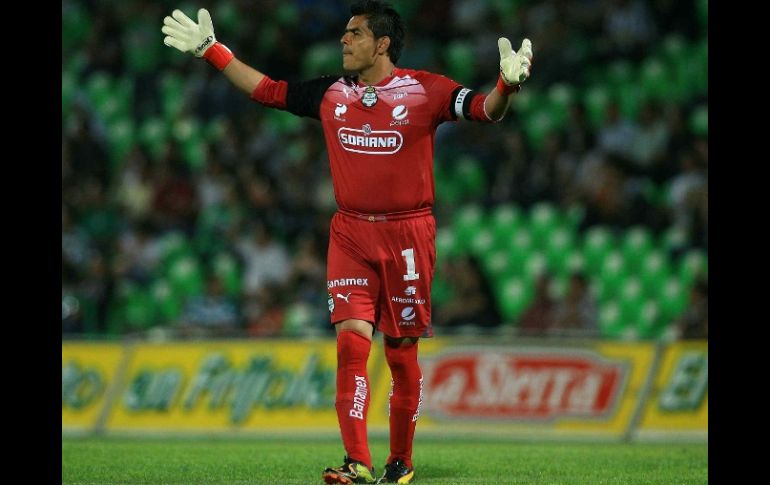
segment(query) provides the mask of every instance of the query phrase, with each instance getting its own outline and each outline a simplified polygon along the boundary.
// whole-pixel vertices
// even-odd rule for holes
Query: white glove
[[[190,52],[199,58],[203,56],[206,51],[217,42],[214,33],[213,24],[209,12],[205,9],[201,8],[198,12],[198,25],[181,11],[177,9],[172,12],[172,16],[166,16],[164,19],[164,25],[161,29],[163,33],[167,35],[164,39],[164,44],[175,48],[183,52]]]
[[[530,76],[530,69],[533,57],[531,40],[525,38],[518,52],[513,51],[509,39],[502,37],[498,39],[498,44],[500,55],[500,71],[504,82],[510,86],[515,86],[525,81]]]

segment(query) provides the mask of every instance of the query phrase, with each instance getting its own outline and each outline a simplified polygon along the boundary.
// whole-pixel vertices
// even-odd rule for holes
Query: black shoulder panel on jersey
[[[292,82],[287,82],[286,110],[296,115],[320,119],[320,106],[323,98],[328,88],[338,80],[340,76],[329,75],[306,81]]]
[[[452,119],[457,119],[457,117],[461,117],[465,119],[470,119],[471,115],[471,102],[476,93],[473,90],[459,86],[452,92],[449,108]]]

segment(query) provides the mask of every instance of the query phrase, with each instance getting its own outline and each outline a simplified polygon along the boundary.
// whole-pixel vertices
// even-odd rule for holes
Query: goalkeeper
[[[423,381],[417,355],[419,338],[432,336],[430,295],[436,257],[435,248],[433,141],[439,123],[461,119],[491,124],[502,120],[515,93],[530,74],[533,47],[526,38],[515,53],[508,38],[499,38],[500,68],[496,86],[487,93],[474,91],[442,75],[396,66],[402,51],[405,32],[401,17],[391,6],[379,0],[359,0],[351,6],[351,16],[340,38],[343,75],[331,75],[301,82],[278,81],[238,60],[231,51],[216,39],[209,11],[200,8],[196,22],[177,9],[163,20],[164,44],[204,59],[257,103],[321,121],[338,209],[331,221],[327,263],[328,306],[337,337],[336,411],[346,456],[341,466],[327,468],[321,475],[326,483],[375,483],[375,474],[367,438],[367,412],[371,395],[367,373],[367,362],[375,329],[382,333],[385,354],[392,376],[389,408],[390,452],[378,483],[410,483],[415,475],[412,459],[413,438],[422,400]]]

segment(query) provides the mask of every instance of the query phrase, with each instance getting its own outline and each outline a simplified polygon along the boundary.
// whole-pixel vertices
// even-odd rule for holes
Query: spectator
[[[708,339],[708,281],[704,279],[700,279],[691,287],[688,306],[684,313],[675,324],[679,338],[684,339]]]
[[[473,325],[481,327],[497,327],[501,321],[493,294],[486,279],[483,275],[476,259],[468,256],[464,256],[454,261],[447,261],[445,278],[452,290],[454,297],[437,310],[435,320],[437,325],[456,328],[467,325]]]
[[[222,282],[220,278],[212,274],[207,277],[205,294],[191,297],[185,304],[177,329],[181,336],[194,337],[209,337],[238,336],[240,326],[240,317],[237,304],[226,296]]]
[[[276,283],[282,285],[287,282],[290,275],[289,271],[290,263],[289,253],[285,246],[274,238],[273,236],[261,222],[257,222],[252,227],[247,236],[240,239],[237,244],[237,250],[244,262],[245,269],[243,277],[243,289],[246,294],[256,294],[260,288],[268,284]]]
[[[519,333],[523,336],[544,336],[548,334],[554,323],[555,302],[550,293],[551,276],[547,273],[543,273],[538,276],[535,285],[535,292],[533,300],[519,318],[518,323]]]
[[[565,335],[598,336],[598,311],[593,296],[589,290],[588,279],[583,273],[577,272],[570,275],[568,288],[565,297],[556,304],[553,315],[553,328],[557,334]]]

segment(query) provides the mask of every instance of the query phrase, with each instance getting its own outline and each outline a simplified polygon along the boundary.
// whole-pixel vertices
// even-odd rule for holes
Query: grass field
[[[256,484],[305,485],[322,484],[321,473],[326,466],[341,464],[344,453],[340,443],[329,439],[267,438],[255,439],[213,437],[204,439],[66,437],[62,439],[62,484]],[[425,485],[508,484],[708,484],[708,444],[679,443],[675,444],[537,443],[456,440],[416,437],[414,457],[416,473],[415,484]],[[388,453],[387,440],[372,439],[371,450],[378,474]]]

